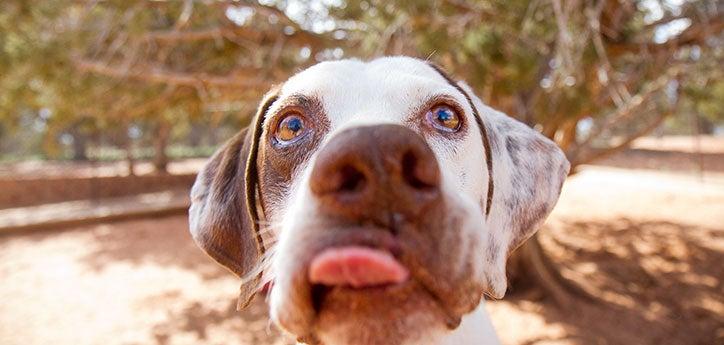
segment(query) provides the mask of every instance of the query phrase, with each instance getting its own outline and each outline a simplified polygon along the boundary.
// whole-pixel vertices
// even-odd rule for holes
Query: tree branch
[[[654,121],[640,130],[630,135],[620,142],[610,147],[588,151],[591,152],[582,158],[575,157],[571,162],[572,169],[579,165],[589,163],[612,155],[621,151],[630,145],[635,140],[641,137],[649,134],[662,124],[664,120],[673,114],[673,111],[669,111],[662,114]]]
[[[248,28],[240,27],[234,28],[216,28],[188,31],[179,31],[175,30],[157,31],[150,32],[143,35],[142,39],[146,41],[152,41],[166,43],[189,42],[224,38],[233,41],[240,39],[259,43],[276,39],[280,35],[286,35],[286,42],[302,46],[308,46],[311,48],[319,48],[327,45],[326,39],[304,31],[296,31],[289,35],[277,32],[273,33],[260,31]]]
[[[128,79],[179,86],[189,86],[194,87],[203,86],[207,86],[229,88],[263,88],[270,84],[269,80],[253,78],[245,78],[238,76],[240,73],[228,73],[233,77],[216,76],[203,73],[185,73],[173,72],[155,68],[139,68],[127,69],[110,66],[98,61],[79,59],[75,64],[76,68],[83,72],[93,73],[109,77],[123,79]]]
[[[702,22],[696,22],[692,19],[692,24],[680,34],[670,39],[663,43],[656,43],[651,41],[639,42],[611,42],[608,46],[608,52],[609,56],[618,56],[627,53],[635,53],[641,51],[647,51],[654,54],[665,52],[669,52],[673,48],[689,45],[698,44],[703,44],[706,40],[713,33],[717,34],[724,30],[724,18],[721,16],[716,16]]]
[[[609,129],[614,125],[632,115],[636,109],[645,104],[650,97],[667,85],[669,81],[681,74],[682,68],[671,68],[670,73],[663,76],[652,82],[646,89],[632,97],[630,97],[627,103],[617,108],[614,113],[605,117],[606,119],[601,125],[592,130],[584,140],[580,144],[576,144],[576,149],[573,153],[575,157],[578,150],[585,150],[586,146],[590,145],[592,141],[600,136],[604,132]]]

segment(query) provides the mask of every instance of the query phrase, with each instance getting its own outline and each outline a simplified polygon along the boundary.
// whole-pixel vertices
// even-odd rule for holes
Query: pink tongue
[[[403,283],[409,276],[408,270],[404,267],[388,252],[364,247],[351,247],[332,248],[325,250],[316,256],[311,262],[309,272],[309,281],[314,284],[335,285],[345,285],[357,288],[387,284]]]

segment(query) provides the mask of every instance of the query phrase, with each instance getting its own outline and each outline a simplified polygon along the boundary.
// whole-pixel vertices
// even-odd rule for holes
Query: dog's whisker
[[[437,50],[432,50],[430,54],[426,57],[425,61],[427,62],[430,61],[431,57],[435,54],[436,54]]]
[[[269,267],[271,266],[272,258],[276,251],[276,247],[270,247],[260,258],[259,262],[253,266],[253,268],[245,275],[241,279],[243,284],[247,284],[251,282],[256,281],[260,275],[263,276],[259,280],[259,286],[256,288],[261,289],[266,283],[272,281],[267,277],[268,275]]]

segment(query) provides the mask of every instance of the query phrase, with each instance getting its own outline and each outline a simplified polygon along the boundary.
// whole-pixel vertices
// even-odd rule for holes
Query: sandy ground
[[[514,294],[503,300],[486,304],[504,344],[723,344],[724,336],[724,173],[710,173],[702,180],[695,174],[616,169],[609,167],[586,167],[566,183],[561,201],[542,231],[544,245],[561,265],[564,275],[598,298],[593,302],[577,301],[562,309],[546,298],[532,299]],[[63,231],[0,237],[0,344],[261,344],[288,344],[268,322],[263,301],[259,300],[241,314],[234,309],[238,280],[203,255],[191,241],[184,216],[95,225]]]
[[[637,139],[631,144],[631,148],[636,149],[645,149],[663,151],[667,151],[688,152],[693,153],[697,152],[706,153],[721,153],[724,146],[724,137],[720,136],[707,135],[695,136],[683,136],[685,135],[675,136],[669,135],[659,137],[655,136],[641,137]]]
[[[100,162],[48,161],[34,160],[9,163],[0,163],[0,179],[21,179],[67,177],[91,177],[124,176],[128,175],[128,167],[125,161]],[[188,174],[198,172],[203,165],[208,160],[205,158],[189,158],[169,162],[167,169],[168,173],[175,174]],[[135,175],[145,175],[154,173],[154,169],[151,161],[136,161],[134,169]]]

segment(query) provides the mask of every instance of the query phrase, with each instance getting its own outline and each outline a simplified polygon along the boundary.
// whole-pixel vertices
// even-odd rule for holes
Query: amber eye
[[[281,144],[286,144],[294,142],[297,139],[305,132],[305,124],[303,119],[300,115],[296,114],[291,114],[284,117],[279,123],[277,127],[274,135],[276,140]]]
[[[426,115],[428,122],[436,129],[443,132],[455,132],[459,130],[461,125],[460,119],[456,111],[451,107],[447,105],[438,105],[431,108]]]

